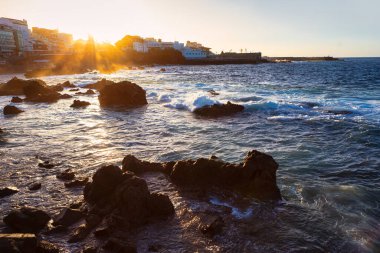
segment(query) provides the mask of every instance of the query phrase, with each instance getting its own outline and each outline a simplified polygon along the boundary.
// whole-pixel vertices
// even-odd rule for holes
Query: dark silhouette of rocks
[[[74,93],[77,95],[90,95],[97,94],[91,89],[89,89],[85,92],[80,92]]]
[[[232,164],[224,162],[214,157],[209,159],[203,158],[195,160],[188,160],[166,163],[153,163],[141,161],[130,155],[125,157],[123,161],[123,171],[132,171],[138,174],[150,171],[159,171],[168,174],[171,180],[179,186],[191,186],[206,189],[212,186],[216,186],[221,188],[241,191],[251,195],[260,200],[266,201],[269,200],[281,200],[281,194],[277,186],[276,179],[276,172],[278,168],[278,164],[271,156],[261,152],[254,150],[249,152],[242,163],[238,164]]]
[[[70,89],[69,91],[74,92],[75,91],[79,91],[79,88],[72,88],[74,89]]]
[[[66,188],[82,187],[86,185],[89,179],[88,178],[85,178],[81,179],[76,179],[69,182],[65,182],[64,184]]]
[[[38,164],[38,166],[42,168],[50,169],[56,166],[48,161],[45,161]]]
[[[116,106],[131,107],[142,106],[147,104],[146,95],[146,91],[142,88],[136,84],[128,81],[121,81],[123,82],[109,84],[100,89],[99,101],[101,106]]]
[[[167,196],[158,194],[151,194],[148,189],[146,182],[140,178],[131,173],[123,172],[119,167],[112,165],[101,167],[94,175],[92,182],[87,184],[84,190],[84,197],[87,202],[94,206],[105,206],[111,210],[116,211],[122,218],[124,224],[128,227],[132,227],[144,224],[150,219],[157,217],[166,217],[174,214],[174,208],[171,202]]]
[[[24,88],[30,85],[37,84],[44,84],[46,83],[41,80],[35,79],[29,80],[25,80],[14,77],[6,83],[2,84],[0,84],[0,96],[19,95],[25,95],[24,90]]]
[[[200,108],[194,109],[194,113],[201,116],[210,117],[216,117],[227,116],[235,114],[244,110],[244,106],[236,104],[234,104],[228,101],[226,104],[221,104],[207,105]]]
[[[43,229],[46,226],[50,219],[50,216],[45,212],[41,210],[35,208],[29,207],[23,207],[19,209],[13,210],[7,215],[3,219],[4,223],[9,227],[16,232],[29,233],[36,233]]]
[[[74,100],[73,104],[69,107],[77,108],[86,107],[90,105],[90,103],[86,101],[76,100]]]
[[[75,173],[70,169],[66,169],[65,171],[61,172],[55,176],[57,177],[57,178],[61,180],[73,180],[75,177]]]
[[[30,190],[31,191],[35,191],[40,189],[42,185],[40,182],[36,182],[31,184],[28,186],[29,191]]]
[[[14,103],[19,103],[23,102],[23,99],[22,99],[18,97],[12,97],[11,102]]]
[[[37,239],[35,235],[30,233],[14,233],[12,234],[0,234],[0,252],[5,253],[33,253],[37,252]]]
[[[12,195],[20,191],[15,187],[3,187],[5,188],[1,188],[0,191],[0,198],[1,198]]]
[[[68,94],[61,94],[60,97],[60,99],[67,99],[72,98],[72,96]]]
[[[25,101],[34,102],[41,103],[39,102],[46,103],[51,103],[55,102],[59,100],[61,94],[56,91],[52,87],[47,85],[47,84],[40,80],[37,81],[39,82],[32,82],[24,87]]]
[[[84,218],[85,215],[80,210],[68,208],[66,208],[62,210],[61,211],[54,219],[53,225],[56,226],[61,225],[66,227],[70,226],[74,224],[83,218]]]
[[[4,107],[3,112],[4,115],[14,115],[24,112],[24,111],[20,109],[15,106],[9,105],[8,105]]]
[[[219,216],[212,216],[214,217],[209,217],[202,223],[204,223],[200,228],[201,232],[211,237],[212,237],[221,232],[225,224],[223,218]]]
[[[207,91],[213,96],[216,96],[221,94],[217,92],[216,91],[212,89]]]

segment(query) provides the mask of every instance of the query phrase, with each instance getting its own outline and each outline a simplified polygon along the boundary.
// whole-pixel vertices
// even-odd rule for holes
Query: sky
[[[188,1],[174,0],[0,0],[0,17],[7,17],[27,20],[30,27],[40,27],[54,29],[73,34],[75,39],[86,38],[91,35],[99,42],[115,42],[120,39],[126,34],[160,38],[164,41],[196,41],[212,48],[212,52],[231,51],[259,51],[266,56],[312,56],[363,57],[380,56],[380,0],[217,0],[194,0]]]

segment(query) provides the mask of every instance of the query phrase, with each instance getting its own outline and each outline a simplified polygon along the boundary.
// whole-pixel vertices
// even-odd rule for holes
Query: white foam
[[[244,219],[248,218],[253,215],[253,208],[247,208],[246,210],[242,210],[238,208],[233,206],[230,204],[226,202],[223,202],[218,199],[214,197],[210,199],[210,203],[214,204],[215,205],[223,206],[231,208],[233,216],[238,219]]]

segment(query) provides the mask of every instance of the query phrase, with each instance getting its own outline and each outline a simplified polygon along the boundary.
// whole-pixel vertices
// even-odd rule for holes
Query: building
[[[19,54],[23,54],[32,51],[32,46],[30,38],[30,32],[28,26],[28,24],[26,20],[20,20],[1,17],[0,20],[0,25],[5,26],[14,31],[15,31],[15,40],[18,51]]]
[[[33,46],[34,50],[40,50],[41,48],[45,48],[51,53],[65,53],[71,50],[73,42],[73,38],[71,34],[61,33],[56,29],[52,30],[43,28],[33,27],[32,30],[32,34]]]
[[[16,42],[17,35],[16,32],[9,27],[8,26],[0,25],[0,56],[10,56],[15,55],[17,54],[19,50],[18,46]]]

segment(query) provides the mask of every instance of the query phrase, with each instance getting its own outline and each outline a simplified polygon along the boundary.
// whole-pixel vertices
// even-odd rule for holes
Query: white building
[[[177,41],[173,42],[162,42],[161,40],[157,40],[153,38],[147,38],[140,42],[133,42],[133,50],[138,52],[147,53],[151,49],[155,48],[159,49],[163,49],[172,48],[181,52],[183,56],[187,59],[200,59],[208,57],[210,53],[210,49],[205,47],[201,44],[194,42],[188,41],[186,45]]]
[[[15,30],[17,34],[17,40],[20,52],[28,52],[32,51],[32,44],[30,38],[30,33],[27,22],[26,20],[20,20],[1,17],[0,20],[0,25],[2,25],[7,26],[13,30]]]

